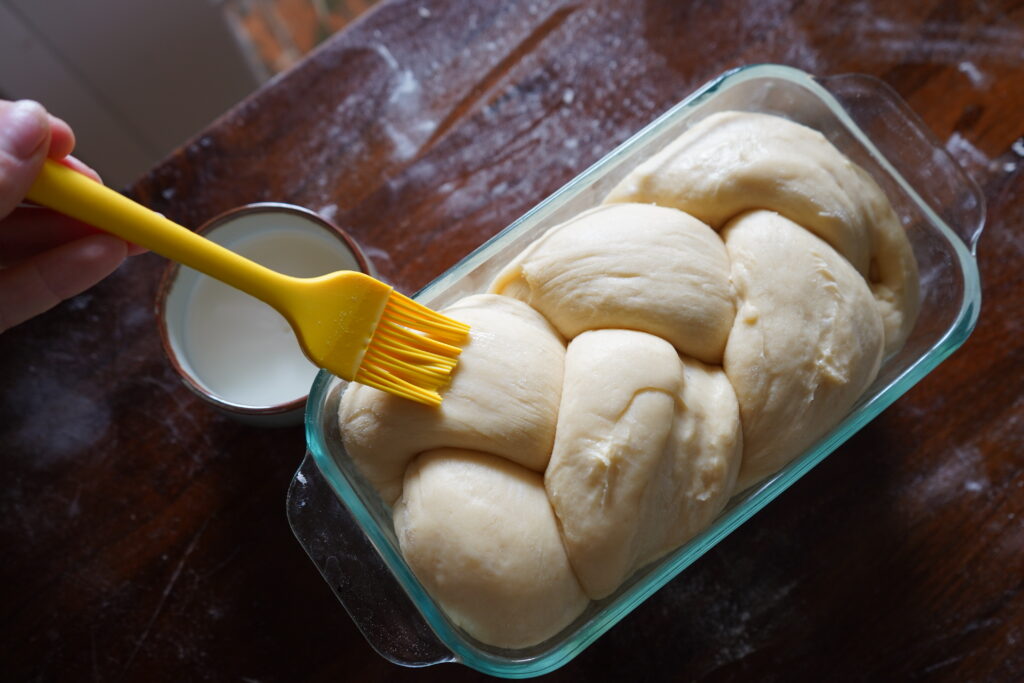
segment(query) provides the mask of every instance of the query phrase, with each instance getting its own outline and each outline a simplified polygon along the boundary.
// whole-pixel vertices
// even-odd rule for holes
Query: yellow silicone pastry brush
[[[62,165],[48,160],[27,196],[30,200],[95,226],[215,278],[271,305],[289,321],[305,354],[314,364],[350,381],[359,382],[408,399],[435,406],[441,403],[440,389],[448,382],[470,327],[435,312],[361,272],[342,271],[313,278],[298,278],[284,275],[249,260],[177,224],[159,214]]]

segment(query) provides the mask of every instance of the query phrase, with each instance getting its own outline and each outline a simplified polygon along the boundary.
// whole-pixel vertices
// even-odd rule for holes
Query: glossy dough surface
[[[439,410],[353,383],[341,399],[340,416],[344,449],[389,505],[399,497],[406,465],[419,453],[443,446],[482,450],[502,457],[542,473],[550,457],[561,390],[565,346],[557,333],[535,309],[513,299],[491,295],[473,295],[442,311],[448,316],[471,325],[471,333]]]

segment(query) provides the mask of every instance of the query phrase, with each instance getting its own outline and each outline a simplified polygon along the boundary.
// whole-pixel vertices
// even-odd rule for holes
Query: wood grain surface
[[[554,680],[888,680],[1007,681],[1024,679],[1024,333],[1021,323],[1024,261],[1024,4],[1018,2],[755,1],[739,3],[609,0],[580,2],[386,1],[177,150],[129,189],[136,199],[192,227],[239,204],[273,199],[307,206],[351,231],[385,277],[407,293],[420,287],[705,81],[731,67],[758,62],[786,63],[820,75],[857,72],[878,76],[898,91],[979,184],[988,202],[987,226],[979,250],[984,302],[978,327],[965,346],[785,494],[550,678]],[[258,429],[230,421],[199,401],[178,380],[161,351],[152,308],[163,261],[152,254],[134,258],[100,286],[0,337],[0,454],[5,480],[0,493],[0,668],[4,680],[227,681],[474,680],[483,676],[455,664],[410,671],[385,662],[363,639],[292,535],[284,514],[284,493],[305,449],[302,428]]]

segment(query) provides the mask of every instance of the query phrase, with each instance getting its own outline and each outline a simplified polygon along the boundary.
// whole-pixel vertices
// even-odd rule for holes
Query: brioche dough
[[[507,648],[529,647],[555,635],[583,613],[588,600],[608,597],[634,573],[708,528],[733,494],[777,472],[836,426],[875,379],[883,358],[901,348],[918,314],[918,275],[909,241],[886,197],[870,177],[813,130],[771,115],[725,112],[709,116],[626,176],[601,205],[552,228],[504,267],[486,294],[468,297],[443,312],[473,327],[441,407],[432,409],[353,383],[342,398],[339,415],[344,449],[392,509],[401,552],[421,582],[454,623],[481,642]]]
[[[844,416],[876,377],[882,358],[884,326],[867,285],[847,261],[823,241],[784,217],[764,210],[742,214],[721,231],[732,263],[732,280],[737,292],[738,312],[725,352],[724,369],[738,397],[743,428],[744,449],[738,491],[773,473],[824,435]]]
[[[584,609],[588,601],[570,567],[540,475],[496,456],[455,449],[441,449],[419,455],[406,470],[402,496],[394,508],[394,525],[401,550],[410,567],[453,622],[486,643],[507,648],[523,648],[548,639],[574,620]]]
[[[681,352],[711,363],[720,363],[734,311],[733,294],[728,278],[728,260],[720,238],[708,226],[680,211],[641,203],[598,207],[549,230],[500,272],[490,290],[520,299],[542,312],[565,337],[571,338],[586,330],[605,328],[625,328],[645,331],[665,338]]]
[[[918,313],[918,276],[910,244],[887,198],[870,176],[837,150],[820,132],[776,116],[741,112],[722,112],[707,117],[625,177],[608,195],[605,202],[649,202],[682,210],[718,229],[743,211],[766,208],[779,213],[825,240],[849,261],[871,284],[886,326],[886,356],[899,350],[908,336]]]
[[[561,390],[565,346],[554,329],[534,310],[517,300],[493,295],[473,295],[442,311],[448,316],[471,325],[471,333],[440,407],[429,407],[358,384],[351,384],[342,398],[339,412],[343,445],[357,466],[389,505],[398,498],[406,465],[418,453],[441,446],[485,450],[542,473],[550,457]]]
[[[612,593],[631,573],[675,548],[706,527],[722,509],[731,493],[740,461],[740,426],[736,397],[722,370],[691,359],[680,359],[673,347],[661,338],[637,331],[602,330],[582,333],[571,342],[567,350],[565,376],[554,451],[544,482],[557,515],[570,560],[587,594],[596,600]]]

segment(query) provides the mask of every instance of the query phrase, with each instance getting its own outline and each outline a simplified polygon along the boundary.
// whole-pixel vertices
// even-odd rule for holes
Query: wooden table
[[[750,680],[1015,680],[1024,677],[1024,334],[1020,321],[1024,255],[1024,6],[1014,2],[754,2],[739,4],[664,1],[522,2],[398,0],[385,3],[188,142],[130,189],[144,203],[190,226],[243,203],[274,199],[308,206],[348,229],[368,251],[382,276],[413,292],[710,77],[745,63],[779,62],[819,74],[859,72],[877,75],[900,93],[981,186],[988,201],[988,223],[979,251],[985,302],[977,329],[964,347],[812,473],[551,678]],[[91,291],[0,337],[0,448],[5,480],[0,497],[2,612],[0,668],[5,680],[269,680],[478,679],[477,673],[451,664],[420,671],[400,669],[379,657],[364,641],[292,536],[284,514],[284,494],[305,447],[300,427],[261,431],[220,416],[189,393],[172,372],[159,346],[152,307],[163,260],[145,254]]]

